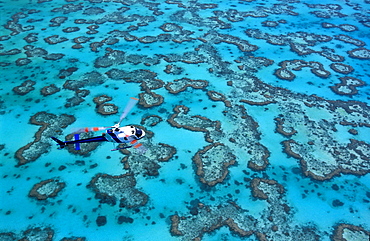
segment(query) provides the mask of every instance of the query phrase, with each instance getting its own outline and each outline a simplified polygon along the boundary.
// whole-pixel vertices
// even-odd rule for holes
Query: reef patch
[[[274,75],[281,79],[292,81],[297,76],[291,71],[298,71],[302,69],[303,67],[307,67],[311,68],[311,72],[317,76],[323,78],[327,78],[329,77],[331,73],[323,68],[323,66],[321,63],[312,61],[308,62],[301,60],[296,60],[290,61],[286,60],[280,63],[279,64],[280,68],[275,71]]]
[[[51,141],[50,137],[61,131],[69,125],[75,122],[75,116],[63,114],[59,116],[49,113],[43,112],[39,112],[31,117],[30,122],[32,124],[41,126],[37,132],[35,133],[34,140],[25,146],[22,147],[16,151],[15,156],[18,161],[17,166],[23,165],[37,160],[41,155],[48,152],[51,145]]]
[[[205,132],[205,137],[207,142],[213,142],[213,139],[211,139],[211,135],[216,132],[220,132],[220,122],[218,121],[213,121],[205,117],[199,116],[200,115],[192,116],[187,115],[189,111],[189,108],[185,106],[181,105],[174,107],[174,114],[170,116],[170,117],[167,121],[174,127],[187,129],[193,131]]]
[[[354,139],[350,139],[351,143],[346,145],[336,144],[335,147],[335,153],[328,151],[325,159],[319,158],[312,154],[312,149],[315,147],[316,151],[325,152],[325,145],[320,147],[314,142],[305,145],[293,140],[289,140],[283,141],[284,151],[290,156],[299,159],[304,174],[314,179],[322,181],[327,180],[342,173],[349,174],[363,175],[370,172],[370,144],[360,141]],[[328,142],[326,137],[321,140],[323,141]]]
[[[193,156],[192,160],[196,164],[197,168],[196,173],[202,183],[212,187],[219,183],[223,182],[229,172],[228,169],[229,166],[235,164],[235,158],[236,158],[228,147],[221,143],[214,143],[207,146],[203,149],[199,151]]]
[[[139,125],[139,128],[143,129],[146,133],[146,139],[139,142],[143,145],[141,150],[138,150],[139,154],[136,154],[136,150],[132,153],[126,149],[121,152],[127,155],[120,162],[124,164],[124,168],[130,172],[136,175],[140,174],[144,176],[149,176],[154,177],[159,175],[159,170],[161,167],[161,162],[166,162],[170,160],[174,157],[177,152],[176,148],[170,145],[163,143],[154,143],[152,138],[154,134],[143,127]]]
[[[144,193],[135,188],[136,184],[135,178],[132,174],[128,173],[117,176],[113,176],[106,174],[98,174],[92,179],[87,187],[92,190],[95,194],[95,198],[100,199],[100,203],[106,203],[110,205],[115,205],[119,202],[119,206],[131,209],[132,208],[143,206],[148,202],[148,196]]]
[[[356,87],[360,87],[365,85],[366,83],[363,81],[359,79],[352,77],[347,76],[345,77],[341,77],[339,78],[341,82],[333,86],[331,86],[329,87],[333,90],[332,91],[339,95],[354,95],[358,93],[358,91]]]
[[[348,53],[350,57],[358,59],[367,60],[365,59],[370,59],[370,50],[365,48],[356,48],[358,49],[354,49],[347,52]]]
[[[365,230],[361,227],[349,224],[342,223],[338,225],[337,225],[331,238],[333,241],[352,240],[366,240],[370,238],[370,232]]]
[[[30,92],[36,88],[32,87],[36,84],[36,82],[31,80],[26,80],[19,86],[14,87],[13,90],[16,94],[21,95],[25,95],[29,93]]]
[[[183,240],[201,240],[205,233],[209,233],[224,226],[229,227],[231,231],[242,237],[248,237],[254,233],[253,228],[255,225],[256,220],[252,216],[243,215],[243,211],[235,203],[231,203],[215,206],[209,206],[199,203],[197,207],[197,215],[193,216],[179,216],[176,214],[170,217],[171,221],[171,227],[170,231],[173,236],[179,237]]]
[[[188,88],[186,87],[191,87],[195,89],[202,89],[208,86],[208,82],[204,80],[194,80],[186,78],[181,78],[183,79],[176,79],[172,82],[169,82],[165,87],[169,92],[173,94],[177,94],[186,90]]]
[[[35,184],[31,190],[28,195],[30,197],[35,198],[38,200],[47,200],[45,199],[56,197],[57,195],[66,185],[64,182],[61,182],[57,179],[49,179],[36,184]]]

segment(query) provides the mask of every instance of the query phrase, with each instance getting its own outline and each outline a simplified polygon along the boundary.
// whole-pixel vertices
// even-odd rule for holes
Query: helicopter
[[[145,132],[141,129],[134,126],[133,125],[120,127],[122,120],[128,115],[131,110],[137,103],[140,100],[131,96],[122,114],[118,123],[112,126],[108,127],[94,127],[78,128],[73,132],[75,140],[71,141],[62,141],[54,137],[50,137],[55,141],[59,147],[58,149],[62,149],[68,145],[75,145],[75,150],[80,150],[80,143],[103,142],[108,142],[129,144],[128,146],[112,149],[111,151],[130,148],[132,147],[141,151],[145,151],[145,147],[140,143],[136,142],[145,136]],[[94,131],[103,131],[101,130],[106,130],[102,135],[84,139],[79,139],[79,134]]]

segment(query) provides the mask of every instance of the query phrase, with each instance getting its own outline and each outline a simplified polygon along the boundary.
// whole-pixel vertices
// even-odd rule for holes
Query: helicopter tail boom
[[[66,143],[54,137],[51,137],[56,143],[57,141],[57,145],[59,145],[59,148],[62,149],[67,145]]]
[[[98,136],[90,138],[83,139],[79,139],[79,137],[77,136],[75,136],[75,140],[73,141],[68,141],[64,142],[54,137],[50,137],[56,142],[57,142],[57,145],[59,145],[59,149],[63,149],[66,145],[71,145],[71,144],[75,145],[76,150],[79,150],[79,144],[82,143],[100,142],[102,142],[109,141],[103,136]]]

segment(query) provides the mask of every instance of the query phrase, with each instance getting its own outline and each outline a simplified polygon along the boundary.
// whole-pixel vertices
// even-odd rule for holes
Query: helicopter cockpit
[[[126,142],[134,139],[138,140],[144,137],[145,136],[145,132],[142,130],[131,125],[132,126],[126,126],[114,129],[114,133],[121,141]]]

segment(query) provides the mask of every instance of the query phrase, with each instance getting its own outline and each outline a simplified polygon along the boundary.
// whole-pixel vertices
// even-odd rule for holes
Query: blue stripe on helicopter
[[[80,150],[80,143],[75,143],[75,150]],[[75,141],[78,141],[79,139],[79,134],[75,134],[74,137]]]
[[[112,129],[108,129],[107,132],[114,140],[114,141],[118,143],[122,143],[123,142],[119,140],[115,134],[114,134]]]

